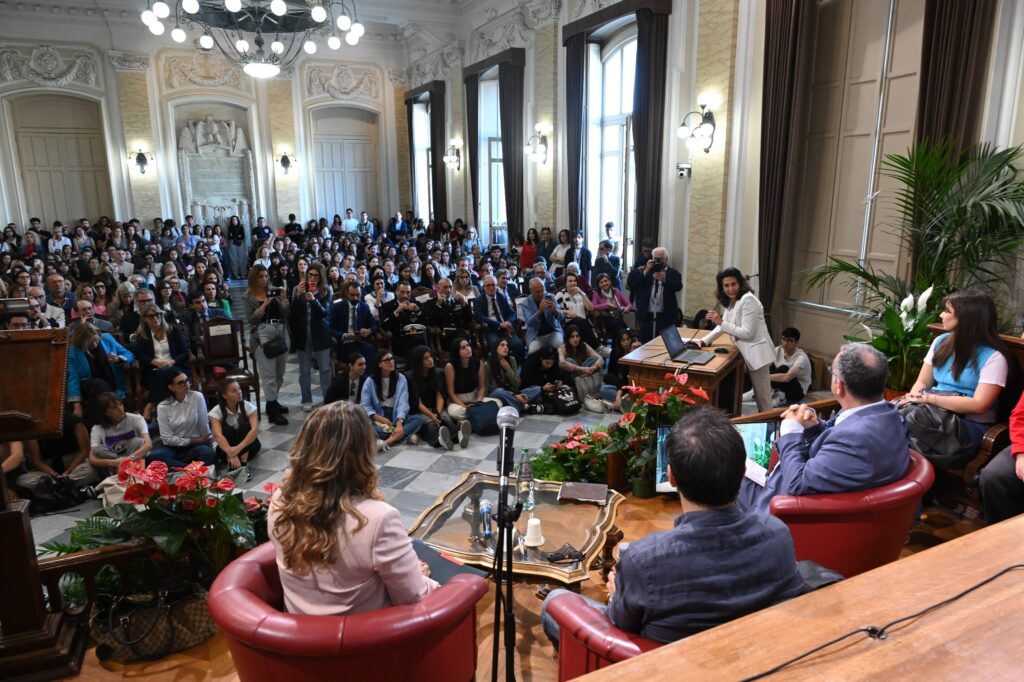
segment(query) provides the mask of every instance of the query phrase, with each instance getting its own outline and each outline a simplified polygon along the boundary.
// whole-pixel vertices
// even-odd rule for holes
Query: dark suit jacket
[[[404,327],[410,324],[424,324],[421,318],[423,317],[423,305],[411,299],[410,302],[415,304],[420,307],[418,311],[412,311],[406,310],[398,312],[399,301],[396,297],[382,305],[380,312],[380,326],[394,335],[400,335]]]
[[[649,313],[650,296],[654,285],[653,273],[644,274],[643,268],[633,269],[629,276],[627,283],[634,297],[634,302],[638,315],[643,316]],[[659,318],[674,321],[678,319],[680,310],[678,300],[678,294],[683,288],[681,274],[673,268],[669,267],[665,270],[666,277],[663,283],[665,289],[663,297],[663,310],[658,314]]]
[[[608,274],[612,279],[614,288],[622,289],[621,276],[621,260],[618,256],[610,255],[607,259],[599,258],[596,259],[591,270],[590,279],[591,283],[596,286],[599,274]]]
[[[120,330],[124,339],[126,339],[137,332],[140,325],[141,319],[139,313],[135,311],[134,305],[123,313],[120,325]],[[164,311],[164,315],[166,322],[170,325],[178,324],[178,317],[171,311]]]
[[[132,349],[139,364],[143,380],[148,386],[152,375],[157,369],[151,363],[155,357],[154,346],[151,338],[144,338],[140,336],[135,341]],[[190,349],[183,332],[178,327],[170,327],[168,335],[169,352],[176,366],[183,369],[189,370]]]
[[[331,348],[331,333],[329,329],[330,315],[332,305],[329,297],[317,298],[311,303],[306,302],[305,293],[300,293],[292,299],[288,315],[288,324],[292,352],[305,351],[307,344],[307,305],[311,310],[312,346],[315,351]]]
[[[347,371],[338,372],[324,396],[324,404],[350,399],[350,395],[349,391],[350,387],[349,377]],[[357,399],[361,395],[364,383],[368,377],[365,375],[359,379],[356,394]]]
[[[576,262],[580,268],[580,274],[587,282],[591,282],[592,260],[592,255],[589,249],[584,246],[577,249],[574,247],[569,250],[566,255],[565,262]]]
[[[493,332],[499,331],[499,323],[497,318],[490,316],[488,298],[486,294],[482,294],[474,299],[473,303],[475,316],[476,320],[483,323],[488,331]],[[516,314],[514,309],[509,303],[503,295],[495,294],[495,301],[498,306],[503,321],[515,323],[516,319]]]
[[[356,323],[357,329],[351,330],[348,327],[350,301],[343,299],[333,304],[329,314],[329,327],[331,335],[337,340],[339,344],[344,343],[343,335],[350,332],[357,332],[361,329],[369,328],[374,334],[377,330],[377,325],[367,304],[361,301],[356,304]]]
[[[863,407],[835,426],[835,422],[841,412],[825,423],[777,439],[776,444],[780,463],[770,474],[763,488],[745,478],[739,495],[741,502],[748,509],[766,512],[774,495],[802,495],[866,490],[893,482],[904,475],[910,464],[906,427],[896,408],[885,401]]]

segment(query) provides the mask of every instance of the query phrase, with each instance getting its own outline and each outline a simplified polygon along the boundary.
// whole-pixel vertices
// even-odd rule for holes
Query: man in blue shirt
[[[675,519],[673,529],[652,533],[621,550],[617,569],[610,574],[607,586],[610,596],[607,606],[593,602],[619,629],[661,642],[678,640],[799,595],[806,589],[797,567],[792,539],[784,523],[773,516],[747,513],[734,503],[746,470],[744,443],[724,412],[707,406],[694,409],[675,424],[667,440],[668,477],[679,493],[683,513]],[[549,638],[558,646],[558,625],[546,611],[550,603],[562,590],[551,591],[542,607],[542,623]]]

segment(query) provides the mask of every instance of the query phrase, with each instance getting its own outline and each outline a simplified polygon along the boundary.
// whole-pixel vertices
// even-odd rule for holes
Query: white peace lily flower
[[[900,314],[900,318],[903,326],[906,331],[908,331],[912,328],[912,324],[909,318],[908,310],[901,310]]]
[[[865,333],[868,340],[872,339],[874,337],[874,333],[870,327],[863,323],[859,323],[863,329]]]
[[[900,307],[901,311],[906,312],[912,312],[915,303],[913,294],[908,294],[908,296],[901,302]]]
[[[917,312],[923,312],[926,308],[929,299],[933,291],[933,286],[929,286],[919,297],[917,301]]]

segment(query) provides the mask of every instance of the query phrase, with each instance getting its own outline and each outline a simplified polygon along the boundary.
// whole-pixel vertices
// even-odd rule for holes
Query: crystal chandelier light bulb
[[[170,9],[168,5],[161,0],[159,0],[152,5],[152,10],[158,18],[164,18],[168,17],[170,13]]]
[[[244,39],[240,39],[236,41],[235,46],[238,51],[243,53],[249,50],[249,43]]]
[[[224,5],[226,10],[230,12],[238,12],[241,8],[241,0],[224,0]]]
[[[140,17],[142,21],[146,26],[150,26],[159,19],[152,10],[146,10],[141,13]]]
[[[277,16],[281,16],[287,13],[287,6],[284,0],[272,0],[270,7],[271,12]]]
[[[353,46],[357,45],[359,39],[353,31],[349,31],[345,37],[345,41],[348,45]]]
[[[199,11],[199,4],[198,0],[182,0],[182,9],[189,14],[193,14]]]
[[[362,37],[365,33],[365,27],[361,23],[357,22],[352,24],[351,28],[351,32],[356,35],[357,38]]]
[[[347,14],[343,14],[337,18],[336,22],[337,28],[341,31],[348,31],[352,25],[352,20]]]
[[[327,14],[326,10],[321,4],[316,4],[311,7],[311,17],[315,22],[320,23],[326,20]]]
[[[171,32],[171,38],[176,42],[181,43],[185,41],[187,37],[186,32],[179,27],[175,27]]]
[[[306,53],[311,55],[315,53],[317,49],[316,43],[311,40],[306,40],[303,45],[303,49]]]
[[[336,50],[340,48],[341,44],[341,40],[335,35],[331,35],[327,40],[328,47],[332,50]]]
[[[200,47],[207,50],[212,48],[214,44],[214,41],[211,35],[205,33],[199,40]]]
[[[276,40],[271,43],[270,48],[272,52],[279,55],[283,53],[285,48],[281,41]]]
[[[151,33],[158,36],[163,34],[165,30],[164,25],[159,21],[154,21],[149,27]]]

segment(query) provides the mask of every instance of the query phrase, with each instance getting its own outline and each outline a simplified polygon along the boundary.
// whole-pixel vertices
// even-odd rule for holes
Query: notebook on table
[[[745,476],[761,486],[765,485],[772,448],[780,426],[779,421],[768,421],[738,424],[734,425],[743,440],[747,459]],[[666,443],[669,427],[658,428],[657,442],[658,446],[656,468],[656,492],[673,493],[677,490],[668,482]]]

